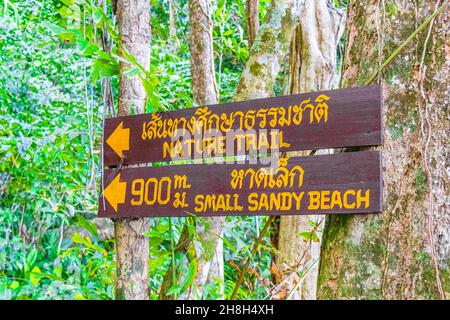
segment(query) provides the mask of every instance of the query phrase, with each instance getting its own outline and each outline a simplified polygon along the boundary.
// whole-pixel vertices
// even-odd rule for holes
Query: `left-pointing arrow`
[[[117,155],[121,158],[123,157],[123,151],[125,151],[129,150],[129,146],[130,130],[129,128],[123,128],[123,120],[112,133],[106,141],[107,144],[114,150]]]
[[[110,204],[114,209],[117,213],[118,209],[118,204],[122,204],[125,203],[126,195],[126,182],[120,182],[120,174],[118,174],[110,184],[105,188],[103,193],[105,198]]]

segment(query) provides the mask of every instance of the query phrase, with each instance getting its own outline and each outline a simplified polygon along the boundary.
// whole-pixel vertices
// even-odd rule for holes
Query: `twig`
[[[249,257],[247,258],[246,262],[241,271],[238,278],[231,296],[229,300],[234,300],[237,294],[238,290],[244,279],[244,276],[249,266],[250,262],[252,258],[256,252],[265,234],[269,228],[269,227],[274,220],[274,216],[270,216],[266,222],[262,231],[254,244]]]
[[[303,282],[306,277],[313,268],[317,262],[318,262],[319,258],[316,258],[311,264],[309,268],[307,269],[305,273],[302,277],[292,289],[286,298],[286,300],[289,300],[292,296],[294,293]]]
[[[367,85],[373,82],[381,71],[385,68],[410,41],[427,25],[439,14],[440,14],[447,5],[449,1],[445,1],[445,3],[436,10],[435,10],[433,14],[428,17],[413,33],[397,48],[384,62],[372,75],[363,85]]]
[[[171,254],[172,262],[174,265],[175,261],[175,256],[174,239],[173,232],[172,219],[173,218],[169,217],[169,224],[170,238]],[[172,284],[175,284],[176,282],[176,272],[175,268],[172,268]],[[175,298],[176,300],[176,295]]]
[[[60,252],[62,244],[64,232],[64,219],[65,218],[61,217],[62,221],[60,229],[60,235],[58,243],[57,252],[59,256]]]

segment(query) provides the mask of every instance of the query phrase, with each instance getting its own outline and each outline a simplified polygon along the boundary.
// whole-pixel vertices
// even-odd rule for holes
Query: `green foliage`
[[[41,23],[41,19],[54,19],[52,3],[46,3],[44,8],[30,0],[26,3],[9,1],[8,14],[0,17],[0,63],[2,67],[0,77],[0,181],[0,295],[4,298],[28,299],[73,298],[78,295],[88,298],[102,298],[110,296],[111,289],[96,283],[111,281],[107,271],[113,258],[112,253],[106,255],[85,251],[66,234],[74,223],[76,214],[92,217],[96,206],[98,170],[98,155],[91,150],[90,141],[98,146],[100,121],[91,103],[86,104],[84,97],[83,65],[80,54],[63,42],[55,42],[53,37]],[[108,246],[96,240],[90,240],[92,246]],[[96,127],[89,126],[88,117],[92,119]]]
[[[310,229],[306,231],[300,232],[299,235],[305,242],[319,242],[319,235],[322,231],[320,227],[319,229],[319,223],[316,222],[312,220],[311,220],[307,222],[310,226]]]
[[[252,247],[268,217],[249,217],[227,217],[227,221],[224,233],[228,237],[228,242],[224,242],[225,254],[224,260],[225,278],[225,295],[227,299],[230,298],[236,283],[239,272],[243,268],[245,261],[251,254]],[[268,285],[271,276],[269,268],[274,251],[270,243],[270,237],[264,237],[262,242],[259,246],[255,256],[253,256],[249,267],[246,274],[244,282],[239,288],[236,299],[266,299],[269,295],[269,290]],[[236,233],[234,230],[240,230]]]

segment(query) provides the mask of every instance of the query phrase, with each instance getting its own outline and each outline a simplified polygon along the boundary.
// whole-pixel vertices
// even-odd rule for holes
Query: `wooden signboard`
[[[381,110],[381,87],[377,85],[261,99],[172,111],[106,119],[104,133],[104,165],[111,166],[172,160],[174,154],[180,155],[180,148],[188,146],[188,150],[181,155],[191,160],[195,152],[202,153],[201,157],[222,155],[226,147],[224,138],[205,139],[201,134],[209,130],[214,130],[224,135],[232,130],[241,130],[246,133],[235,136],[233,148],[239,154],[247,154],[250,148],[260,149],[265,146],[269,150],[277,148],[281,151],[291,151],[339,147],[380,145],[382,141]],[[176,129],[190,136],[182,141],[170,141]],[[262,130],[266,130],[265,137]]]
[[[382,211],[381,153],[377,151],[369,151],[280,159],[278,169],[273,169],[263,165],[215,164],[199,164],[172,166],[110,169],[104,171],[104,183],[105,189],[99,203],[99,217],[156,217],[196,215],[203,216],[228,215],[265,215],[378,213]]]

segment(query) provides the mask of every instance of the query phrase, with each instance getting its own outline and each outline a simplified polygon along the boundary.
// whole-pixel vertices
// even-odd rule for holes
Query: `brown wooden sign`
[[[283,215],[306,214],[373,213],[382,212],[382,197],[381,156],[379,151],[370,151],[292,158],[280,158],[278,167],[271,168],[263,165],[215,164],[201,164],[155,167],[123,168],[118,170],[110,169],[104,171],[104,181],[105,189],[99,203],[99,217],[155,217],[196,215],[201,216],[228,215]]]
[[[250,147],[259,150],[264,147],[270,150],[277,148],[281,151],[291,151],[338,147],[381,145],[382,141],[381,110],[381,87],[377,85],[326,91],[245,101],[158,113],[147,114],[107,119],[105,125],[104,164],[108,166],[173,160],[172,155],[181,156],[191,160],[196,153],[203,157],[222,155],[229,146],[225,135],[232,130],[244,131],[234,135],[232,147],[236,154],[248,154]],[[208,130],[214,130],[224,137],[204,137]],[[172,141],[175,132],[186,134],[182,141]]]

